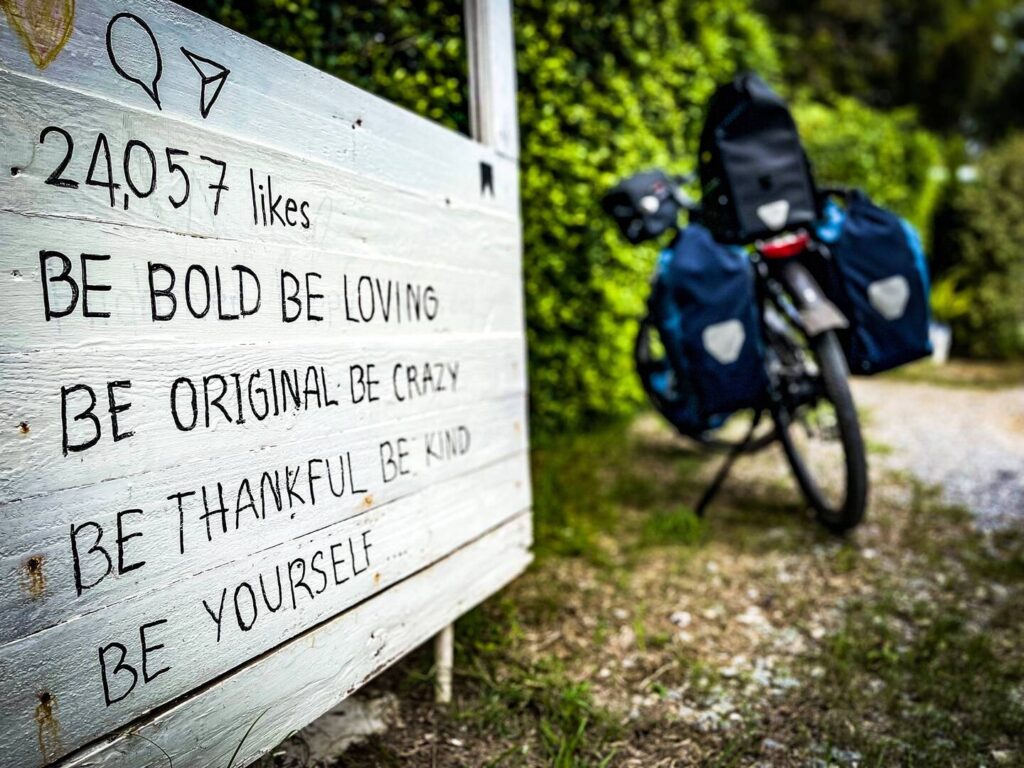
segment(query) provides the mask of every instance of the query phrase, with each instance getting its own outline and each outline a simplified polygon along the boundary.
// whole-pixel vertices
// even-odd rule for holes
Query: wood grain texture
[[[372,256],[356,256],[283,245],[218,240],[166,234],[151,242],[141,241],[137,228],[57,218],[44,222],[10,213],[0,213],[0,304],[12,322],[0,325],[0,353],[56,347],[80,348],[89,345],[183,342],[191,345],[265,342],[280,345],[386,335],[489,334],[521,334],[523,322],[519,276],[458,267],[456,259],[431,265]],[[42,248],[68,256],[73,267],[71,276],[81,286],[81,254],[108,255],[110,260],[86,262],[89,283],[112,286],[110,291],[90,293],[90,310],[110,313],[110,318],[84,317],[80,310],[57,321],[46,319],[41,295],[43,275],[52,279],[60,272],[60,257],[40,258]],[[72,297],[67,283],[53,279],[47,286],[54,308],[65,307]],[[231,321],[219,321],[218,314],[239,315],[241,292],[248,310],[259,300],[259,310]],[[310,305],[316,320],[307,319],[306,273],[318,274],[310,282],[310,292],[324,296]],[[170,288],[174,303],[163,292],[157,295],[156,312],[168,320],[153,321],[150,275],[157,292]],[[254,275],[241,276],[235,265],[246,265]],[[282,323],[283,310],[294,320]],[[302,298],[301,308],[291,299]]]
[[[12,29],[23,42],[26,50],[34,64],[41,69],[45,69],[59,54],[72,33],[75,10],[75,0],[1,0],[0,4]]]
[[[177,765],[223,766],[253,721],[236,764],[243,764],[330,706],[521,571],[529,559],[530,502],[518,180],[509,3],[485,0],[475,5],[476,94],[490,88],[490,132],[474,142],[161,0],[79,0],[72,33],[42,71],[11,25],[0,24],[0,465],[0,751],[5,765],[146,765],[172,757]]]
[[[501,157],[516,159],[519,153],[518,129],[516,109],[516,74],[511,0],[465,0],[467,34],[470,64],[469,68],[472,109],[472,134],[477,140],[494,147]]]
[[[241,742],[238,764],[248,764],[421,643],[425,635],[434,633],[519,574],[530,562],[530,515],[524,514],[390,590],[388,601],[366,602],[282,647],[274,654],[254,661],[219,683],[81,753],[65,764],[69,768],[166,768],[165,751],[175,764],[197,768],[224,768]],[[252,689],[272,685],[281,695],[270,702],[253,698]],[[258,724],[243,741],[244,734],[258,718]],[[367,654],[376,662],[368,668],[364,661]]]
[[[0,356],[0,373],[6,384],[0,398],[0,420],[9,425],[27,424],[26,429],[10,428],[0,431],[0,448],[5,458],[0,473],[0,502],[186,464],[204,456],[222,460],[241,451],[250,455],[276,445],[299,442],[322,451],[343,447],[347,431],[376,426],[379,437],[402,435],[402,421],[427,413],[446,415],[432,420],[435,429],[458,424],[468,408],[479,422],[481,410],[503,414],[511,436],[525,386],[519,339],[501,338],[411,343],[404,339],[281,348],[258,346],[205,347],[191,354],[181,348],[129,348],[136,359],[124,359],[128,349],[55,359],[45,352]],[[115,389],[115,398],[131,405],[118,414],[118,431],[132,436],[113,441],[106,384],[109,380],[130,381],[132,387]],[[84,412],[93,401],[86,390],[63,394],[65,386],[89,384],[96,392],[99,427],[88,418],[77,424],[69,414]],[[425,364],[442,390],[419,395],[409,381],[410,368],[422,379]],[[375,402],[368,402],[358,378],[352,365],[373,366]],[[70,446],[83,444],[98,433],[101,440],[90,448],[70,453]],[[64,432],[68,434],[69,454],[62,453]],[[511,408],[500,403],[516,395]]]
[[[0,554],[0,645],[90,612],[132,599],[142,592],[286,543],[297,537],[428,491],[434,485],[454,484],[453,496],[471,499],[492,493],[480,476],[506,464],[524,465],[525,436],[491,407],[459,414],[478,445],[465,455],[436,466],[425,466],[421,435],[436,423],[436,417],[411,419],[396,433],[410,436],[409,474],[384,485],[380,479],[379,441],[384,437],[377,429],[355,430],[332,455],[316,442],[263,450],[255,459],[237,456],[221,463],[209,460],[128,478],[113,479],[96,490],[74,489],[54,494],[45,494],[7,505],[3,512],[11,533]],[[101,546],[116,557],[117,517],[125,509],[143,510],[122,520],[124,531],[142,534],[125,547],[128,562],[146,561],[145,568],[101,579],[107,566],[103,555],[86,552],[102,532]],[[227,531],[219,515],[206,528],[204,490],[212,503],[219,482],[223,491]],[[94,585],[77,594],[70,529],[77,525],[81,583]],[[249,489],[256,507],[235,515],[236,507],[249,501]],[[269,482],[280,486],[283,503],[278,507]],[[522,417],[522,404],[509,400],[509,410]],[[286,471],[293,479],[294,496],[288,497]],[[174,494],[191,493],[180,505]],[[482,507],[481,517],[492,515],[489,507]],[[310,473],[317,476],[310,494]]]
[[[496,150],[413,114],[342,81],[312,69],[163,0],[94,0],[77,4],[76,30],[61,55],[45,71],[46,82],[106,99],[133,114],[135,109],[257,143],[309,161],[323,162],[365,178],[467,200],[513,214],[518,210],[518,191],[514,178],[495,177],[497,195],[483,199],[479,196],[479,160],[499,161]],[[105,30],[112,15],[128,11],[145,20],[159,43],[164,65],[159,83],[160,109],[138,85],[113,74],[105,52]],[[182,46],[211,57],[232,70],[208,119],[201,116],[197,73],[179,51]],[[38,73],[8,27],[0,27],[0,68],[34,77]]]
[[[0,648],[0,665],[13,694],[0,701],[0,718],[13,733],[34,729],[39,691],[59,703],[63,749],[73,749],[179,695],[191,690],[351,606],[378,593],[388,602],[386,589],[523,510],[529,498],[521,461],[500,465],[498,472],[480,473],[479,481],[491,484],[485,491],[472,475],[451,483],[437,484],[403,502],[386,505],[283,544],[162,585],[100,611],[89,613]],[[82,681],[81,670],[95,663],[98,650],[119,642],[130,648],[125,661],[134,671],[121,670],[110,677],[107,705],[103,686]],[[165,623],[153,627],[145,643],[163,646],[149,655],[150,682],[143,683],[138,616]],[[36,751],[36,745],[18,737],[0,740],[2,753],[27,762]],[[120,652],[111,648],[106,654],[108,667],[121,661]],[[269,700],[278,693],[262,687],[252,693]],[[133,691],[117,700],[136,682]]]
[[[515,212],[495,206],[492,201],[513,193],[517,183],[515,164],[497,157],[482,156],[494,169],[494,194],[480,194],[480,146],[460,139],[474,155],[458,157],[470,180],[459,179],[446,189],[443,179],[419,180],[420,167],[408,167],[409,175],[400,180],[381,180],[344,165],[337,166],[263,146],[257,139],[243,140],[214,130],[212,124],[195,126],[69,89],[55,89],[52,85],[0,69],[0,94],[9,128],[0,146],[3,168],[18,168],[19,174],[0,173],[1,208],[27,215],[54,215],[122,224],[221,239],[291,244],[382,258],[491,269],[517,275],[517,229]],[[266,193],[269,174],[272,192],[309,203],[304,216],[292,213],[299,226],[264,225],[265,202],[261,207],[258,186]],[[105,156],[109,149],[113,181],[118,185],[111,202],[109,189],[86,183],[100,132],[106,139],[93,180],[106,180]],[[60,178],[79,184],[74,188],[44,183],[66,158]],[[154,190],[142,198],[130,189],[127,177],[145,194],[155,174]],[[130,152],[127,175],[124,169],[127,146],[133,140],[144,143]],[[47,126],[66,130],[71,143],[55,130],[39,140]],[[214,160],[225,163],[223,180]],[[253,182],[257,188],[254,220]],[[225,185],[219,194],[211,185]]]

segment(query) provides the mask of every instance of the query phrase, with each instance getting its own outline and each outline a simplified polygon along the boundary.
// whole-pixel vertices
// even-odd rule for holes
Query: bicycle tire
[[[837,505],[829,502],[789,432],[794,423],[785,410],[775,409],[773,414],[781,443],[798,485],[822,525],[834,533],[841,534],[854,528],[863,520],[866,509],[868,489],[868,476],[864,444],[857,413],[849,386],[847,365],[838,339],[834,331],[827,331],[810,340],[811,349],[819,368],[825,397],[834,407],[844,457],[846,485],[842,503]]]

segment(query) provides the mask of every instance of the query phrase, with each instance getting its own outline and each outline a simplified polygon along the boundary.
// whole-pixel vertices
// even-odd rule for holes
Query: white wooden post
[[[478,142],[493,147],[499,154],[510,159],[518,158],[518,139],[514,43],[511,0],[465,0],[465,10],[469,71],[471,134]],[[435,699],[438,704],[451,703],[452,690],[454,626],[448,624],[434,639],[435,664],[436,670]]]
[[[518,135],[515,57],[511,0],[466,0],[465,7],[469,64],[471,133],[474,139],[497,150],[499,154],[511,159],[518,158]]]
[[[440,704],[447,704],[451,702],[452,696],[453,655],[454,635],[454,624],[448,624],[434,637],[434,648],[436,663],[435,696],[436,702]]]

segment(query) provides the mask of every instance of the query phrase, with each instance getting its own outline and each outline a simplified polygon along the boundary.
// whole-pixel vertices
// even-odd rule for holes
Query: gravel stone
[[[980,530],[991,530],[1024,526],[1024,386],[1000,390],[956,389],[931,385],[894,382],[883,379],[855,379],[853,385],[855,400],[859,408],[867,412],[872,437],[892,449],[892,453],[869,455],[869,461],[882,463],[890,468],[909,472],[927,484],[942,486],[944,502],[965,507],[971,511]]]

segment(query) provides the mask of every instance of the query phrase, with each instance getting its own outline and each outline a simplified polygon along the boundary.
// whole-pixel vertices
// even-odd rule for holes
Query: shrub
[[[933,212],[941,191],[944,172],[942,146],[937,137],[921,128],[912,110],[906,109],[884,112],[870,108],[852,98],[840,97],[827,104],[802,101],[793,110],[819,182],[861,187],[876,203],[893,209],[915,224],[927,242]]]
[[[1024,134],[1011,138],[983,155],[977,167],[977,181],[959,184],[952,188],[938,220],[936,232],[936,313],[953,325],[954,351],[976,357],[1001,359],[1024,358],[1024,138]]]
[[[364,2],[340,2],[336,0],[182,0],[183,4],[265,44],[463,133],[469,131],[467,65],[462,19],[462,1],[450,0],[371,0]]]
[[[636,248],[625,245],[599,208],[599,195],[623,175],[654,166],[683,171],[692,169],[706,100],[716,85],[741,68],[755,68],[770,76],[778,69],[768,31],[744,0],[671,0],[662,3],[525,0],[516,4],[522,146],[525,271],[534,423],[543,430],[584,425],[595,418],[625,414],[634,409],[643,397],[632,369],[632,343],[637,320],[643,311],[656,247]]]

